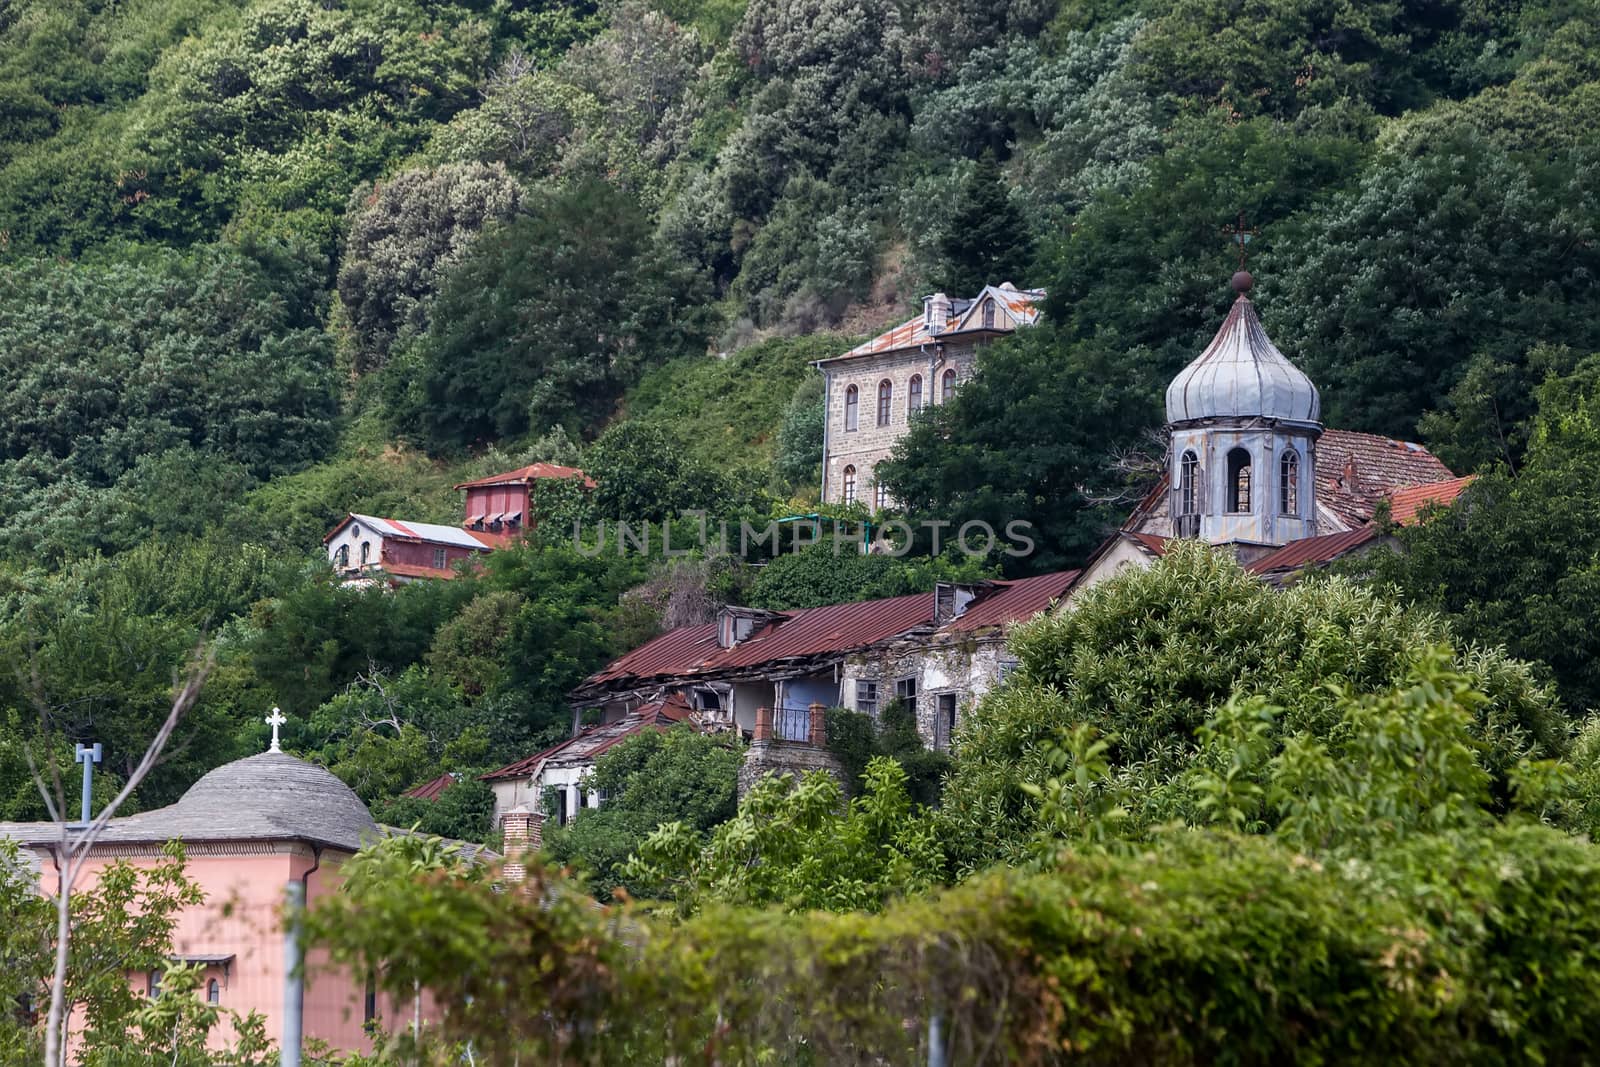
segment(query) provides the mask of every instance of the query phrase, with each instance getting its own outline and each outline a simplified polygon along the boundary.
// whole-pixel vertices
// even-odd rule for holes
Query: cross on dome
[[[272,739],[268,753],[281,753],[279,734],[279,728],[288,721],[279,708],[274,706],[270,715],[262,720],[272,727]]]
[[[1243,211],[1238,214],[1236,224],[1231,224],[1223,227],[1221,232],[1237,245],[1239,256],[1239,272],[1245,272],[1247,265],[1247,246],[1253,237],[1260,234],[1259,228],[1251,227],[1247,224]]]

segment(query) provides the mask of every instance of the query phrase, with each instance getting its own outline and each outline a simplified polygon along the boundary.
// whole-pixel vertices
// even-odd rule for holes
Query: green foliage
[[[463,775],[433,800],[402,796],[375,804],[372,809],[374,820],[384,825],[413,829],[422,834],[469,842],[485,842],[491,833],[494,804],[493,791],[488,785],[469,775]]]
[[[383,366],[392,346],[426,331],[430,305],[448,271],[461,260],[484,227],[515,215],[522,202],[522,189],[503,167],[463,164],[407,171],[353,193],[346,215],[348,231],[339,267],[337,290],[352,332],[358,371]]]
[[[533,200],[528,213],[481,237],[449,277],[434,304],[430,329],[404,358],[392,360],[388,402],[394,419],[434,450],[460,449],[483,441],[564,426],[569,432],[596,428],[643,369],[667,356],[698,350],[705,341],[704,316],[696,306],[698,277],[662,254],[649,235],[648,221],[631,198],[599,183],[587,182]],[[497,292],[495,301],[484,302],[485,292]]]
[[[943,860],[928,821],[906,793],[906,773],[894,760],[878,757],[868,761],[861,793],[846,802],[837,782],[827,771],[809,771],[795,784],[789,776],[765,775],[744,797],[734,818],[716,828],[706,844],[682,821],[666,823],[647,836],[623,870],[623,879],[641,895],[674,901],[679,913],[690,914],[713,901],[741,905],[781,904],[794,911],[876,909],[892,898],[926,890],[934,884]]]
[[[1596,561],[1600,546],[1600,499],[1590,459],[1600,444],[1600,357],[1590,356],[1566,374],[1551,373],[1535,393],[1537,415],[1530,420],[1526,455],[1515,477],[1505,468],[1490,470],[1475,481],[1452,508],[1397,533],[1404,551],[1375,557],[1370,570],[1377,580],[1395,585],[1405,597],[1445,614],[1464,637],[1488,645],[1503,645],[1514,655],[1544,663],[1574,718],[1600,705],[1600,648],[1593,608],[1600,585]]]
[[[938,582],[975,582],[993,576],[984,559],[948,554],[935,557],[913,556],[898,557],[882,554],[862,554],[851,541],[834,546],[824,525],[824,538],[811,547],[777,556],[760,570],[746,598],[749,605],[774,610],[788,610],[931,591]]]
[[[122,256],[71,265],[31,261],[0,271],[8,296],[0,305],[0,357],[11,386],[0,409],[0,478],[8,485],[3,537],[12,551],[58,558],[96,544],[95,523],[75,535],[65,524],[82,524],[82,514],[63,513],[57,501],[64,492],[114,501],[103,492],[132,471],[125,493],[150,488],[155,457],[181,448],[233,463],[258,479],[294,469],[322,456],[331,445],[335,406],[328,339],[315,323],[317,308],[303,294],[304,273],[286,277],[253,253],[219,246],[184,254],[156,249],[125,249]]]
[[[986,286],[1007,282],[1029,288],[1034,245],[1022,214],[1012,203],[998,167],[988,155],[967,176],[952,211],[940,250],[945,265],[936,278],[940,290],[964,296],[975,295]]]
[[[827,747],[843,767],[845,787],[853,795],[865,788],[867,769],[873,758],[882,756],[897,761],[906,776],[906,790],[916,804],[930,807],[937,804],[941,783],[951,764],[948,754],[928,749],[917,730],[915,706],[898,699],[886,703],[875,717],[842,708],[826,709]]]
[[[1471,356],[1495,368],[1520,366],[1537,343],[1569,344],[1585,352],[1600,348],[1592,279],[1600,269],[1600,203],[1592,178],[1594,161],[1581,154],[1552,160],[1517,156],[1469,131],[1434,140],[1423,152],[1385,152],[1365,171],[1359,186],[1305,220],[1297,239],[1279,247],[1283,266],[1266,272],[1265,314],[1285,351],[1298,352],[1327,399],[1326,416],[1332,424],[1402,436],[1412,433],[1417,417],[1460,380]],[[1445,459],[1466,470],[1505,454],[1505,426],[1478,426],[1476,435],[1459,420],[1428,425]],[[1505,422],[1530,407],[1526,392],[1491,390],[1479,399],[1481,416],[1496,403]]]
[[[821,334],[798,338],[774,338],[715,357],[696,355],[679,358],[647,371],[626,399],[628,421],[658,427],[694,458],[706,464],[726,469],[767,464],[784,446],[783,430],[778,431],[775,448],[774,429],[785,422],[788,398],[797,390],[811,391],[820,400],[820,376],[809,366],[812,361],[837,355],[852,343],[850,338]],[[817,458],[813,463],[820,463],[820,423],[818,419]]]
[[[1342,733],[1350,700],[1431,681],[1412,672],[1449,633],[1436,618],[1412,612],[1341,579],[1307,582],[1282,591],[1270,589],[1222,554],[1198,545],[1182,545],[1148,570],[1137,569],[1081,593],[1068,611],[1019,627],[1010,644],[1021,665],[1009,684],[987,694],[966,717],[955,741],[955,768],[946,781],[939,814],[941,838],[959,871],[1025,854],[1040,800],[1021,787],[1042,785],[1063,769],[1046,742],[1083,723],[1110,742],[1111,779],[1101,787],[1121,792],[1130,822],[1125,835],[1176,818],[1198,819],[1190,794],[1175,785],[1191,767],[1215,768],[1202,733],[1228,701],[1256,697],[1277,708],[1260,743],[1272,752],[1298,734],[1323,742]],[[1560,754],[1566,738],[1555,695],[1525,667],[1499,653],[1471,652],[1455,655],[1451,668],[1487,698],[1471,701],[1473,747],[1503,799],[1518,761]],[[1221,819],[1227,825],[1258,817],[1226,793],[1214,803],[1243,814]]]
[[[580,809],[576,819],[563,827],[548,826],[544,834],[544,852],[552,861],[582,871],[591,890],[602,900],[609,899],[620,887],[635,893],[639,886],[623,875],[623,868],[642,842],[662,824],[673,823],[699,839],[734,815],[737,808],[737,776],[743,760],[743,745],[732,735],[705,735],[684,726],[661,731],[647,730],[610,749],[597,761],[583,788],[602,792],[606,799],[602,807]]]
[[[671,430],[649,421],[627,420],[606,431],[585,454],[585,471],[598,485],[582,502],[584,517],[603,522],[651,523],[676,518],[686,512],[704,511],[711,519],[732,515],[751,502],[754,492],[747,471],[732,471],[678,443],[694,431],[679,426]],[[688,542],[680,541],[676,547],[686,547]]]
[[[1508,1059],[1582,1060],[1593,1040],[1586,1007],[1598,993],[1600,926],[1592,891],[1600,860],[1591,844],[1525,823],[1473,834],[1420,834],[1361,863],[1327,863],[1272,839],[1195,831],[1169,832],[1134,854],[1077,853],[1043,873],[997,872],[936,895],[892,903],[879,915],[809,913],[715,906],[677,926],[639,911],[600,910],[539,871],[521,892],[504,892],[471,872],[423,877],[358,858],[349,891],[326,898],[313,910],[312,927],[339,960],[378,974],[384,989],[409,996],[415,979],[446,1006],[444,1041],[470,1041],[483,1058],[565,1063],[633,1062],[699,1055],[711,1044],[729,1061],[924,1063],[926,1019],[938,1011],[952,1042],[951,1061],[1195,1063],[1305,1060],[1371,1063],[1503,1062]],[[548,1027],[549,1012],[570,1025]]]
[[[809,496],[813,486],[820,484],[826,419],[826,399],[821,377],[813,375],[802,381],[785,407],[777,436],[774,470],[779,479],[789,487],[801,489]]]

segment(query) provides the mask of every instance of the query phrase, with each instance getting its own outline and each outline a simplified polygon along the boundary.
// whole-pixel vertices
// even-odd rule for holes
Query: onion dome
[[[1254,280],[1242,270],[1233,277],[1233,287],[1239,295],[1213,340],[1199,357],[1182,370],[1169,385],[1166,394],[1166,412],[1169,425],[1218,418],[1260,418],[1315,424],[1320,421],[1320,396],[1312,380],[1285,357],[1268,337],[1247,294]]]

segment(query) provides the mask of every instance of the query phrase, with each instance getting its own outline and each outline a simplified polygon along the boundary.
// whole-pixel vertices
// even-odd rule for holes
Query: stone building
[[[878,511],[891,503],[876,478],[875,469],[907,431],[911,417],[926,406],[946,402],[972,373],[979,347],[1037,321],[1043,290],[1020,290],[1008,282],[989,286],[972,299],[953,299],[941,293],[925,298],[923,313],[839,356],[817,362],[826,383],[822,499],[829,503],[859,503]]]

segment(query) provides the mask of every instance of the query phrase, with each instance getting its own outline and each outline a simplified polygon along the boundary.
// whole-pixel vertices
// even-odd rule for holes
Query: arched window
[[[847,465],[843,472],[843,493],[842,502],[848,505],[855,503],[857,488],[857,473],[854,465]]]
[[[982,315],[983,327],[986,329],[994,329],[996,322],[996,308],[994,300],[991,298],[985,300],[982,309]]]
[[[941,388],[940,403],[946,403],[952,399],[956,383],[956,373],[954,369],[947,369],[941,377]]]
[[[220,986],[218,980],[214,978],[208,981],[207,986],[207,1004],[216,1005],[220,1004]]]
[[[1198,473],[1199,468],[1197,455],[1193,450],[1186,450],[1183,455],[1180,464],[1180,515],[1199,515]]]
[[[1292,447],[1282,455],[1280,462],[1280,513],[1293,516],[1299,514],[1299,454]]]
[[[360,565],[364,568],[370,563],[371,553],[371,543],[368,541],[362,541],[360,548]]]
[[[858,428],[859,390],[855,385],[850,385],[845,391],[845,432],[855,432]]]
[[[1247,513],[1251,511],[1251,455],[1245,448],[1234,448],[1228,454],[1228,477],[1226,511],[1234,513]]]
[[[892,396],[893,390],[892,383],[887,378],[878,385],[877,400],[877,426],[889,426],[892,415]]]
[[[908,414],[916,413],[921,409],[923,401],[923,381],[921,375],[913,375],[908,384]]]
[[[147,975],[147,996],[152,999],[160,998],[161,994],[161,989],[163,972],[159,969],[151,969]]]
[[[874,470],[874,509],[881,511],[889,507],[890,501],[887,487],[878,477]]]
[[[349,567],[349,558],[350,554],[349,545],[345,544],[340,546],[336,553],[335,562],[337,568],[341,570],[347,570]]]

